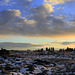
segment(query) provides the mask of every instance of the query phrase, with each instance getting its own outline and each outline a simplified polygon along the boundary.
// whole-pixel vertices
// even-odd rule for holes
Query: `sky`
[[[28,49],[32,50],[41,48],[50,47],[55,47],[55,49],[70,47],[75,48],[75,0],[0,0],[0,48],[12,49],[17,50],[24,50]]]

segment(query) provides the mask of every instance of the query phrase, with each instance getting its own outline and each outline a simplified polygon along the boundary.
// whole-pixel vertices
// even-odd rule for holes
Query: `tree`
[[[49,50],[46,46],[46,51],[48,51]]]
[[[52,46],[51,51],[54,51],[54,47],[53,48]]]

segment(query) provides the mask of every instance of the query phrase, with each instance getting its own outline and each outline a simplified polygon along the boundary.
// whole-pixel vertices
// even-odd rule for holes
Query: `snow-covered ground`
[[[39,52],[32,52],[34,51],[26,52],[27,51],[23,52],[19,52],[19,51],[17,52],[13,51],[13,53],[12,53],[8,56],[0,56],[0,75],[5,75],[3,74],[8,75],[70,75],[68,74],[74,75],[75,73],[75,54],[74,50],[73,52],[64,51],[66,52],[48,52],[46,51],[42,52],[42,56]]]

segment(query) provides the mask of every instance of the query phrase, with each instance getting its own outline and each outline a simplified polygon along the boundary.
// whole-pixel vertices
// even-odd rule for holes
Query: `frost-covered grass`
[[[9,54],[11,55],[5,56],[0,56],[0,74],[5,75],[3,74],[8,75],[53,75],[51,74],[55,75],[59,75],[57,74],[62,75],[67,75],[69,74],[74,75],[75,73],[75,55],[74,51],[72,52],[64,51],[66,52],[48,52],[46,51],[42,52],[42,56],[39,52],[30,51],[28,52],[24,51],[26,52],[22,51],[24,52],[15,51],[17,52],[13,51],[13,52]]]

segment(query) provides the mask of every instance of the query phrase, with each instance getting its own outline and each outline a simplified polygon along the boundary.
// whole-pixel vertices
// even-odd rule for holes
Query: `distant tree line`
[[[54,52],[55,51],[54,47],[49,48],[51,47],[48,48],[47,46],[45,50],[43,48],[36,50],[40,52],[45,51]],[[67,47],[66,49],[60,49],[57,51],[75,51],[75,48],[71,48]]]
[[[66,49],[59,49],[59,51],[75,51],[75,48],[71,48],[67,47]]]
[[[55,52],[55,51],[54,47],[49,48],[51,47],[47,48],[49,47],[44,48],[46,49],[42,48],[34,51],[38,52],[42,52],[44,51],[51,52]],[[9,55],[9,50],[7,50],[3,48],[1,48],[0,53],[0,55]],[[71,48],[67,47],[66,49],[59,49],[59,51],[75,51],[75,48]],[[32,50],[28,50],[26,51],[30,51]]]
[[[0,52],[0,56],[3,55],[9,55],[9,51],[5,49],[1,48]]]
[[[51,47],[48,48],[47,46],[46,49],[40,48],[42,49],[35,50],[40,52],[45,51],[50,51],[50,52],[54,51],[54,47],[49,48]]]

